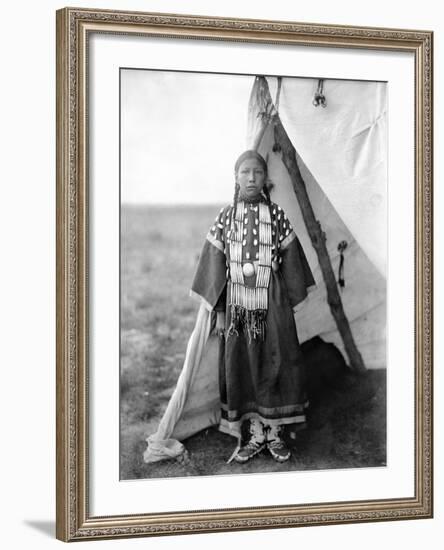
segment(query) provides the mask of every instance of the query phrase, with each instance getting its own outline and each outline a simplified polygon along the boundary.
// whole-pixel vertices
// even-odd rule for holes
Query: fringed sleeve
[[[315,281],[303,249],[288,219],[282,211],[283,216],[278,224],[279,230],[280,251],[281,263],[281,271],[286,287],[290,304],[293,309],[306,298],[309,290],[315,285]]]
[[[224,225],[225,216],[223,208],[216,218],[214,224],[208,233],[202,251],[200,255],[196,272],[191,290],[191,295],[197,295],[205,304],[208,310],[224,311],[225,307],[225,300],[226,274],[227,268],[225,250]]]

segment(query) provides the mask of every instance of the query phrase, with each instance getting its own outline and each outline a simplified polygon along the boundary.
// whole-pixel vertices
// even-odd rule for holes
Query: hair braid
[[[264,195],[269,208],[270,216],[270,221],[272,221],[272,207],[270,195],[270,192],[266,183],[265,183],[262,191]]]
[[[235,186],[233,201],[233,207],[230,228],[231,226],[230,241],[233,236],[233,231],[234,233],[236,215],[237,209],[237,204],[240,190],[240,186],[236,181]]]
[[[266,183],[263,188],[263,193],[264,195],[269,208],[270,216],[270,220],[273,224],[273,214],[272,210],[273,210],[270,196],[270,192],[268,187]],[[278,250],[278,243],[279,241],[278,228],[276,223],[275,230],[275,254],[277,258]]]
[[[271,201],[270,194],[267,184],[265,183],[263,187],[262,191],[265,197],[266,201],[268,205],[271,205]]]

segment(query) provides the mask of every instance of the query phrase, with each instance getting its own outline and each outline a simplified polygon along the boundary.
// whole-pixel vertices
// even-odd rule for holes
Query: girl
[[[307,296],[307,288],[314,285],[314,280],[303,250],[283,210],[271,201],[266,183],[268,175],[266,161],[256,151],[248,150],[240,156],[235,165],[235,187],[233,204],[221,210],[208,234],[199,262],[192,289],[206,304],[209,309],[217,312],[216,329],[220,336],[219,357],[219,381],[221,404],[221,430],[237,437],[242,431],[243,423],[249,421],[248,436],[240,441],[232,456],[237,462],[244,463],[266,448],[275,460],[283,462],[290,458],[290,452],[282,438],[282,425],[305,421],[306,398],[304,365],[295,327],[294,309]]]

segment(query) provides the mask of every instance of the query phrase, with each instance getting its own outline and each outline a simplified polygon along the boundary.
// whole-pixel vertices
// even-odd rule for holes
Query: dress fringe
[[[263,341],[265,337],[267,310],[259,310],[261,309],[249,310],[236,304],[231,304],[231,322],[228,331],[228,337],[235,335],[237,336],[242,332],[248,336],[249,341],[259,339]]]

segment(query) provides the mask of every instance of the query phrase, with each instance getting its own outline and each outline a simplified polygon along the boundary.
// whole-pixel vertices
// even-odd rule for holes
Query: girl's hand
[[[216,325],[215,330],[217,335],[222,336],[224,335],[225,329],[225,312],[221,311],[217,311],[216,321]]]

